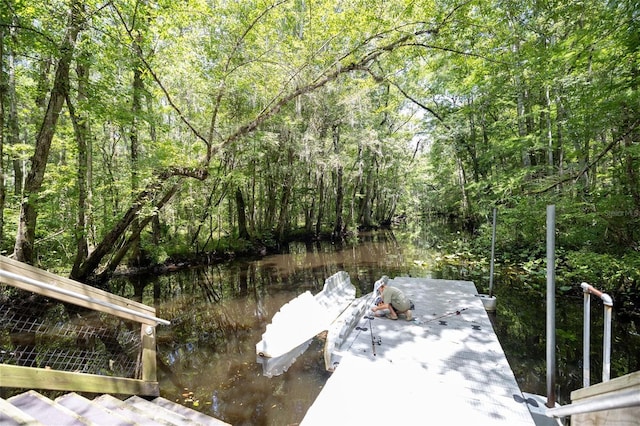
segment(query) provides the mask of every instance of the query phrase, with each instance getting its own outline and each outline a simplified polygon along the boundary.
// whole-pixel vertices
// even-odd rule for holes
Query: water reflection
[[[255,347],[270,320],[283,304],[307,290],[315,293],[321,290],[325,279],[339,270],[345,270],[360,293],[370,291],[372,283],[382,275],[410,275],[425,271],[404,256],[402,248],[391,233],[375,233],[352,242],[339,245],[326,243],[316,244],[292,243],[287,252],[252,261],[241,261],[159,277],[160,297],[156,302],[158,316],[172,320],[172,326],[158,329],[160,355],[162,395],[171,400],[193,405],[198,409],[235,425],[248,424],[255,425],[298,424],[330,375],[325,370],[322,356],[323,342],[319,339],[312,342],[309,348],[284,375],[271,378],[263,377],[261,365],[256,362]]]
[[[420,237],[380,232],[360,236],[357,240],[342,244],[318,243],[293,243],[286,252],[251,261],[240,261],[158,277],[144,289],[144,303],[156,304],[158,316],[172,321],[171,327],[159,327],[160,377],[162,396],[195,408],[235,425],[283,425],[299,423],[329,377],[322,358],[322,340],[315,339],[309,348],[284,375],[269,378],[262,376],[262,366],[256,362],[255,347],[270,320],[284,303],[308,290],[315,294],[321,290],[325,279],[339,270],[347,271],[360,294],[370,291],[372,283],[381,276],[428,276],[439,278],[472,280],[480,287],[486,283],[486,266],[469,265],[452,257],[444,261],[449,254],[440,252],[437,239]],[[492,322],[522,390],[545,395],[545,296],[535,292],[511,275],[496,277],[498,308]],[[566,403],[571,390],[581,387],[581,292],[558,299],[557,325],[559,402]],[[627,363],[626,368],[637,369],[639,340],[631,341],[624,335],[628,344],[623,349],[614,344],[614,351],[621,351],[623,355],[614,362]],[[600,356],[592,356],[592,378],[599,381]],[[596,322],[592,327],[594,335],[601,326],[597,317],[600,307],[595,306],[591,309]],[[599,336],[593,336],[593,354],[600,352]],[[625,332],[614,325],[614,337]]]

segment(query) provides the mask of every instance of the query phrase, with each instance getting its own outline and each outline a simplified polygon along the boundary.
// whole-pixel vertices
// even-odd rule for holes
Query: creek
[[[373,282],[383,276],[414,276],[475,281],[480,293],[487,291],[488,264],[471,264],[455,253],[442,252],[439,238],[463,238],[459,232],[448,234],[440,229],[439,233],[384,231],[362,234],[350,241],[338,244],[328,242],[308,243],[292,243],[281,253],[250,260],[241,260],[154,277],[146,277],[143,302],[156,306],[158,316],[172,321],[172,326],[158,327],[160,395],[235,425],[292,425],[300,422],[330,375],[324,368],[321,338],[314,339],[309,348],[283,375],[269,378],[262,375],[262,366],[256,362],[255,347],[270,320],[283,304],[307,290],[315,294],[322,289],[325,278],[340,270],[347,271],[360,296],[371,291]],[[528,392],[546,395],[545,306],[544,284],[523,281],[516,271],[496,266],[494,293],[498,300],[498,311],[490,316],[496,332],[521,389]],[[576,288],[559,294],[557,300],[557,391],[559,403],[568,403],[571,391],[582,386],[582,294],[576,282]],[[639,369],[640,337],[626,324],[616,324],[614,315],[612,367],[611,377]],[[600,381],[601,355],[602,304],[594,300],[592,307],[592,383]],[[133,292],[133,283],[120,283],[125,294]],[[384,388],[369,390],[373,396]]]

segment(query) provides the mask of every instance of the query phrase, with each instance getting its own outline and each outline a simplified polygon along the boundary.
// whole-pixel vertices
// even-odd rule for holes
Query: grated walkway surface
[[[479,425],[534,425],[517,383],[482,303],[472,282],[398,277],[387,283],[403,290],[414,302],[413,321],[406,321],[402,316],[397,320],[382,318],[367,319],[366,315],[340,348],[340,363],[303,419],[302,425],[347,424],[351,425],[392,424],[415,425],[419,424],[450,425],[470,424]]]

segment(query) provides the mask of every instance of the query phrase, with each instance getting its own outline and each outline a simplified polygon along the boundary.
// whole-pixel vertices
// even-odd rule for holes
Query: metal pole
[[[583,314],[584,318],[583,335],[583,387],[590,387],[590,293],[588,290],[588,284],[582,283],[581,285],[584,291],[584,305]]]
[[[490,270],[489,293],[489,297],[493,297],[493,290],[494,268],[495,247],[496,233],[496,224],[497,210],[494,206],[493,211],[492,237],[491,252]]]
[[[556,403],[555,388],[555,370],[556,366],[555,351],[555,205],[549,205],[547,208],[547,271],[547,323],[546,331],[547,337],[546,354],[547,366],[547,408],[554,408]]]
[[[607,304],[605,301],[604,314],[604,324],[603,347],[603,362],[602,381],[605,382],[610,380],[610,370],[611,362],[610,358],[611,352],[611,328],[612,308],[612,304]]]

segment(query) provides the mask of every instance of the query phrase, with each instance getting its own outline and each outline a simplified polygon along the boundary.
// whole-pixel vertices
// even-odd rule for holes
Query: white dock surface
[[[472,282],[399,277],[389,281],[389,285],[402,289],[414,302],[413,321],[408,322],[401,315],[397,321],[384,318],[363,319],[340,349],[343,354],[340,363],[303,419],[302,425],[463,425],[535,425],[514,376],[482,303]],[[380,344],[372,345],[372,336]]]

